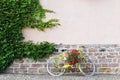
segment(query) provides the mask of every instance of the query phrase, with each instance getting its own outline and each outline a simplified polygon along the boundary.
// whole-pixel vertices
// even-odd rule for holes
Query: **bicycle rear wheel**
[[[85,58],[81,60],[81,61],[78,65],[79,69],[82,73],[84,76],[90,76],[94,75],[95,71],[95,65],[93,61],[88,57],[85,57]],[[80,66],[79,67],[79,65],[80,65]]]
[[[50,75],[55,76],[60,76],[64,74],[65,70],[66,69],[60,68],[60,67],[64,65],[64,61],[63,61],[58,58],[52,58],[48,60],[47,65],[47,70]]]

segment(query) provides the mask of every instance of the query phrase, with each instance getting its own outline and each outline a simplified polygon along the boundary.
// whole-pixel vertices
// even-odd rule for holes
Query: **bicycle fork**
[[[81,68],[80,64],[78,64],[78,69],[81,71],[79,72],[83,72]]]

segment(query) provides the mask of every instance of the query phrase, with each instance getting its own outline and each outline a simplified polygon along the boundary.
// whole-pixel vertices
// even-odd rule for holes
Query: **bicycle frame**
[[[50,75],[55,76],[59,76],[63,74],[64,74],[65,70],[65,69],[70,68],[74,68],[74,65],[76,65],[76,69],[77,67],[82,74],[82,75],[86,76],[84,75],[90,75],[90,76],[94,75],[95,71],[95,66],[93,62],[88,56],[84,56],[83,52],[82,51],[84,50],[78,49],[79,53],[79,55],[77,55],[79,59],[79,61],[74,62],[76,63],[71,63],[67,61],[69,58],[69,51],[70,51],[69,49],[67,54],[67,52],[63,52],[62,54],[52,56],[52,58],[51,56],[49,60],[48,58],[47,65],[47,70]],[[57,72],[57,74],[55,73],[53,72]],[[88,62],[89,59],[90,62]],[[92,67],[89,66],[92,65]],[[85,69],[87,69],[87,73],[86,70]],[[52,63],[52,67],[51,65]],[[92,72],[91,70],[92,68]]]

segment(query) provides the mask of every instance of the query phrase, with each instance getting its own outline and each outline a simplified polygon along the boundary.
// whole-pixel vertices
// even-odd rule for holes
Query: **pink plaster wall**
[[[60,19],[61,26],[56,27],[51,29],[48,29],[44,32],[39,31],[36,29],[23,29],[23,31],[25,38],[26,42],[28,40],[33,40],[34,42],[41,41],[48,41],[57,43],[72,44],[112,44],[120,44],[120,0],[40,0],[44,8],[46,8],[54,10],[57,13],[55,14],[47,14],[47,19],[53,18],[57,18]]]

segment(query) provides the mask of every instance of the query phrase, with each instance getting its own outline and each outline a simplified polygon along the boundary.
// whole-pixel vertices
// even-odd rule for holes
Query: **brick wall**
[[[55,54],[52,55],[59,54],[66,49],[74,49],[81,48],[82,46],[83,50],[83,53],[86,55],[90,56],[93,60],[95,62],[96,68],[96,73],[100,73],[113,74],[119,74],[120,72],[120,45],[115,44],[107,45],[98,45],[100,44],[92,45],[81,45],[83,44],[77,45],[67,45],[61,44],[54,46],[56,47],[56,51]],[[11,66],[6,70],[6,73],[16,73],[31,74],[45,74],[47,73],[46,66],[46,62],[49,57],[46,58],[39,61],[28,60],[30,59],[26,58],[22,59],[24,60],[15,60]]]

